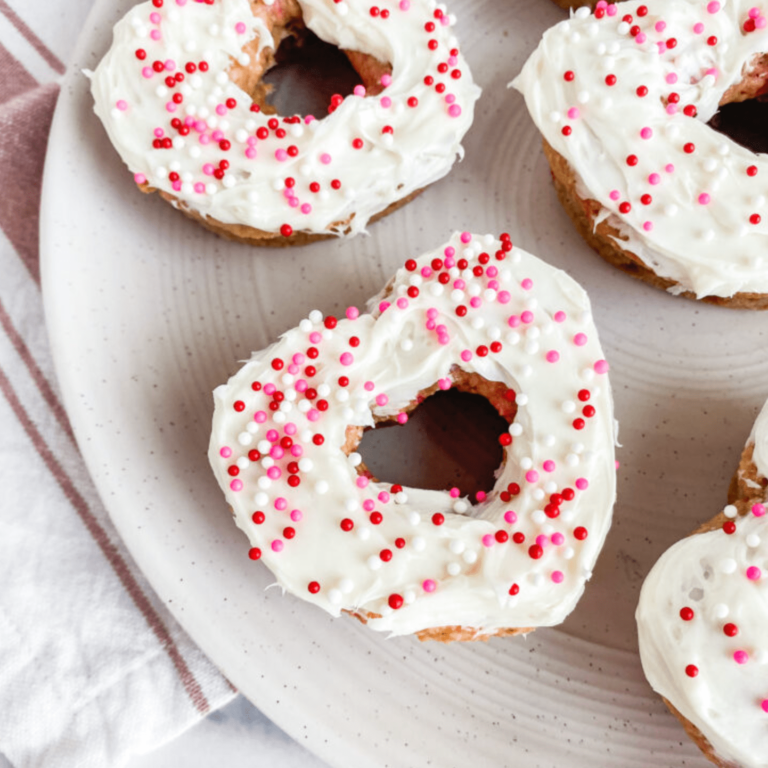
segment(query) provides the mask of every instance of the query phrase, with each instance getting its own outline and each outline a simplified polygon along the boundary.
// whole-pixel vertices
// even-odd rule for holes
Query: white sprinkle
[[[261,466],[266,470],[272,467],[275,463],[274,459],[270,456],[264,456],[260,462]]]
[[[528,457],[523,457],[520,461],[520,466],[522,470],[527,471],[533,467],[533,462],[532,458]]]
[[[759,535],[755,533],[752,533],[747,536],[746,541],[748,547],[754,548],[759,546],[761,539]]]
[[[339,402],[347,402],[350,396],[347,389],[341,388],[336,391],[335,395],[335,399]]]
[[[517,437],[523,434],[523,427],[518,423],[514,423],[509,426],[509,432],[513,437]]]
[[[716,604],[713,609],[713,617],[717,620],[722,620],[728,617],[729,613],[729,609],[727,605],[722,603]]]
[[[737,567],[736,561],[732,558],[725,558],[719,562],[719,570],[724,574],[731,574],[735,572]]]
[[[250,462],[247,457],[243,456],[238,459],[236,463],[239,469],[243,470],[249,466]]]
[[[725,506],[723,510],[724,515],[729,518],[736,518],[738,511],[736,506],[730,504]]]
[[[415,511],[411,511],[408,516],[409,523],[413,526],[418,526],[421,521],[421,515]]]
[[[403,339],[400,344],[400,348],[404,351],[407,352],[412,350],[414,345],[412,339]]]
[[[539,587],[543,585],[544,579],[543,575],[539,573],[534,573],[529,575],[529,582],[535,587]]]
[[[573,558],[575,554],[575,550],[569,546],[562,550],[562,555],[563,559],[569,560]]]
[[[524,393],[517,394],[516,401],[517,405],[523,407],[527,405],[529,400],[528,396]]]
[[[469,507],[466,501],[460,499],[455,502],[453,506],[453,511],[459,514],[464,514],[468,511]]]
[[[554,494],[557,490],[557,484],[553,481],[547,481],[544,485],[544,490],[549,494]]]
[[[347,512],[352,512],[356,511],[359,507],[359,503],[356,498],[352,497],[353,498],[348,498],[345,502],[345,508]]]
[[[577,96],[577,100],[582,104],[586,104],[589,101],[590,95],[587,91],[581,91]]]
[[[665,215],[669,217],[673,217],[677,214],[678,210],[678,206],[673,203],[669,203],[664,206],[664,211]]]
[[[327,482],[323,480],[316,482],[314,489],[319,495],[324,495],[329,490],[329,486]]]
[[[460,539],[451,539],[449,546],[450,551],[455,554],[458,555],[462,554],[465,550],[466,546],[464,541]]]
[[[330,393],[330,386],[326,383],[321,383],[317,388],[317,392],[319,397],[327,397]]]
[[[396,504],[404,504],[409,500],[407,495],[403,490],[395,495],[394,500]]]
[[[382,566],[382,562],[379,556],[373,555],[367,559],[367,564],[370,570],[375,571],[379,570]]]
[[[257,483],[258,487],[262,489],[262,490],[266,490],[270,487],[272,483],[271,479],[266,476],[263,476],[258,479]]]
[[[547,447],[551,447],[555,444],[556,440],[555,436],[551,434],[548,434],[543,437],[543,444]]]
[[[238,435],[238,441],[240,445],[247,446],[251,444],[253,440],[252,435],[247,432],[243,432]]]
[[[417,552],[422,552],[426,547],[426,542],[424,538],[416,536],[418,537],[414,537],[411,543],[412,548]]]
[[[303,458],[298,461],[299,468],[303,472],[309,472],[313,470],[314,464],[312,460],[308,458]]]
[[[357,534],[358,538],[362,541],[367,541],[371,535],[371,531],[370,527],[366,526],[360,526],[357,530]]]
[[[447,571],[450,576],[457,576],[461,571],[461,567],[459,563],[455,562],[450,562],[447,567]]]
[[[263,492],[257,492],[254,497],[254,502],[258,508],[264,506],[268,503],[269,499],[267,494]]]
[[[463,553],[462,557],[467,564],[471,565],[476,562],[478,557],[476,552],[472,550],[468,550]]]
[[[573,413],[576,409],[576,405],[574,401],[568,400],[561,403],[561,408],[564,413],[569,414]]]
[[[349,578],[343,578],[339,583],[339,590],[344,594],[349,594],[353,591],[354,587],[354,582]]]
[[[412,604],[416,599],[416,595],[413,590],[409,589],[404,591],[403,596],[404,602],[407,604]]]
[[[545,514],[543,510],[535,510],[531,515],[532,521],[537,525],[542,525],[547,519]]]
[[[566,463],[569,467],[577,467],[580,461],[579,456],[573,453],[567,454],[565,459]]]

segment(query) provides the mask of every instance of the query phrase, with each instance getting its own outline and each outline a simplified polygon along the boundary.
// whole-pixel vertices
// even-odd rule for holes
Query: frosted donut
[[[768,308],[768,210],[765,196],[768,158],[756,155],[706,124],[724,103],[750,99],[768,90],[768,19],[749,0],[652,0],[608,5],[599,1],[594,12],[580,7],[571,18],[549,29],[512,85],[524,94],[527,107],[543,138],[558,197],[584,238],[602,257],[627,272],[672,293],[723,305],[759,309]]]
[[[427,185],[446,175],[462,151],[460,141],[472,123],[474,104],[480,94],[453,34],[454,17],[431,0],[402,0],[379,6],[330,0],[155,0],[135,6],[115,27],[113,45],[91,77],[95,108],[112,142],[143,191],[157,191],[180,210],[221,235],[260,245],[286,245],[364,231],[368,222],[403,203]],[[335,97],[325,118],[269,115],[261,75],[275,63],[274,52],[285,37],[302,35],[306,26],[325,41],[344,49],[363,81],[348,98]]]
[[[349,612],[376,630],[442,640],[468,640],[521,632],[562,622],[581,596],[609,527],[615,494],[613,405],[607,372],[586,294],[571,278],[502,239],[463,233],[438,250],[407,261],[364,314],[351,307],[340,321],[315,311],[272,346],[256,354],[228,383],[216,389],[209,459],[238,525],[250,540],[250,557],[264,561],[284,589],[336,615]],[[356,449],[363,431],[382,421],[402,422],[423,397],[452,386],[484,394],[511,425],[499,439],[506,455],[493,490],[474,506],[456,490],[435,491],[382,484],[370,475]]]
[[[649,682],[682,721],[688,733],[711,760],[721,767],[766,768],[768,764],[768,569],[768,519],[766,515],[768,476],[768,409],[766,405],[754,425],[729,492],[729,503],[717,517],[665,552],[648,575],[642,589],[637,614],[642,665]]]

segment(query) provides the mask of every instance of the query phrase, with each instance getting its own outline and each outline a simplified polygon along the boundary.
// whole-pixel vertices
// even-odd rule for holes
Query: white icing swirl
[[[659,559],[643,584],[637,615],[642,666],[651,686],[702,732],[720,758],[747,768],[768,768],[768,568],[768,518],[761,504],[745,517],[734,519],[736,530],[731,534],[718,530],[691,536],[675,544]],[[759,415],[747,445],[754,444],[753,459],[761,476],[768,476],[768,403]],[[725,515],[736,518],[736,507],[728,506]],[[693,618],[683,618],[681,610],[691,609]]]
[[[563,621],[581,596],[609,527],[615,494],[614,425],[611,391],[586,293],[568,276],[505,241],[465,233],[400,269],[386,291],[371,300],[369,315],[348,309],[348,317],[329,329],[317,311],[267,349],[258,353],[225,386],[217,387],[209,459],[240,527],[284,588],[336,615],[343,609],[381,615],[368,625],[400,635],[435,627],[462,625],[489,634],[500,628],[550,626]],[[509,429],[507,458],[493,491],[477,506],[444,492],[405,488],[400,492],[357,476],[358,455],[343,455],[347,426],[372,427],[376,416],[396,415],[436,381],[446,388],[455,365],[515,391],[518,412]],[[278,410],[270,410],[268,386],[282,393]],[[285,437],[291,438],[264,463],[264,456]],[[355,526],[346,532],[341,523],[347,518]],[[322,446],[313,441],[317,432],[324,436]]]
[[[674,291],[691,290],[698,296],[730,297],[739,292],[768,293],[766,180],[768,176],[768,158],[751,152],[707,126],[727,88],[740,81],[757,53],[768,50],[768,23],[751,0],[649,0],[608,6],[599,2],[595,15],[585,8],[549,30],[512,85],[523,93],[531,116],[548,143],[567,160],[576,173],[579,197],[594,199],[603,207],[597,221],[607,218],[627,240],[616,240],[619,246],[638,255],[654,272],[679,284]],[[697,110],[696,118],[685,113]]]
[[[295,232],[363,232],[370,217],[404,197],[446,175],[462,150],[460,141],[471,124],[480,89],[475,85],[452,31],[454,19],[429,0],[404,0],[374,18],[369,5],[323,0],[299,0],[306,25],[322,39],[346,49],[370,54],[392,65],[392,76],[380,96],[349,95],[331,114],[321,120],[281,118],[269,127],[272,117],[251,111],[252,99],[227,76],[234,60],[247,67],[250,59],[243,46],[258,38],[258,50],[275,45],[264,21],[253,15],[249,0],[217,0],[213,5],[183,0],[167,0],[160,10],[148,2],[135,6],[115,27],[113,45],[91,77],[96,110],[114,145],[137,179],[176,197],[184,206],[225,224],[241,224],[274,233],[287,225]],[[254,2],[254,9],[269,19],[280,16],[280,0],[264,5]],[[168,88],[165,79],[180,73],[184,79]],[[156,61],[165,67],[160,73],[152,69]],[[171,146],[153,148],[154,140]]]

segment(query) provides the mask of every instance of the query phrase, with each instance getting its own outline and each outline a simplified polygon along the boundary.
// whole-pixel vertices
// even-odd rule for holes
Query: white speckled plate
[[[51,137],[45,183],[42,238],[45,300],[56,363],[68,411],[97,486],[131,552],[175,615],[236,686],[288,732],[335,766],[549,766],[581,768],[707,765],[644,681],[638,660],[633,615],[641,580],[661,551],[719,510],[745,438],[768,389],[765,334],[768,316],[695,305],[648,288],[604,264],[577,237],[555,199],[538,137],[518,95],[505,87],[547,27],[563,16],[549,0],[457,0],[464,52],[485,92],[466,142],[466,160],[420,198],[371,229],[371,237],[286,250],[251,249],[209,236],[156,198],[139,195],[93,114],[83,67],[93,66],[111,41],[110,29],[132,0],[100,0],[87,23],[61,97]],[[442,243],[455,228],[512,233],[515,242],[570,272],[588,288],[613,375],[623,451],[615,524],[585,597],[565,626],[520,638],[445,647],[406,639],[388,640],[347,619],[335,620],[298,600],[264,589],[271,581],[265,567],[250,562],[206,462],[212,389],[233,373],[240,361],[317,307],[329,313],[366,300],[405,258]]]

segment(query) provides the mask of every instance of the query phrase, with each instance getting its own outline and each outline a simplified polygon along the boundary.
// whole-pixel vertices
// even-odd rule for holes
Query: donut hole
[[[366,431],[356,449],[363,459],[362,470],[380,481],[415,488],[445,491],[455,487],[474,501],[478,492],[489,493],[493,490],[496,475],[504,460],[504,451],[499,442],[500,435],[507,433],[516,409],[510,401],[475,393],[459,385],[444,391],[439,390],[427,396],[410,412],[408,421],[403,426],[392,420],[385,421]],[[398,429],[381,429],[393,425]],[[505,413],[506,418],[499,414],[499,410]]]
[[[332,97],[337,94],[344,96],[352,94],[355,86],[363,84],[361,77],[352,66],[348,57],[339,49],[323,41],[311,32],[307,31],[300,37],[292,36],[285,39],[276,52],[275,63],[261,79],[267,87],[267,103],[280,115],[313,115],[319,118],[327,114]]]
[[[230,80],[248,94],[263,113],[324,118],[332,109],[332,100],[335,95],[344,97],[352,94],[356,86],[364,86],[367,96],[375,96],[384,89],[380,79],[392,71],[391,64],[357,51],[343,50],[320,39],[305,26],[298,3],[288,0],[271,6],[259,6],[253,13],[268,27],[277,48],[259,48],[259,36],[244,46],[243,51],[249,57],[247,63],[234,62],[228,72]]]
[[[765,128],[768,123],[768,95],[764,95],[757,98],[728,103],[720,107],[719,111],[709,120],[708,125],[718,132],[727,136],[740,145],[756,153],[768,153],[768,133]]]

